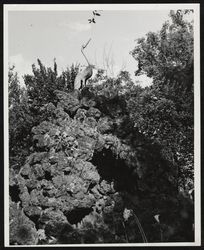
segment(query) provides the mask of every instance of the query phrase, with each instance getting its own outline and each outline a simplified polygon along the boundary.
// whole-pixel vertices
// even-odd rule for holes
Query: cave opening
[[[92,208],[77,208],[69,212],[65,213],[65,217],[66,216],[69,223],[72,224],[76,224],[80,222],[81,222],[81,221],[86,215],[90,214],[93,210]]]
[[[17,203],[17,202],[21,201],[19,196],[20,192],[20,190],[18,186],[19,185],[12,185],[14,186],[9,186],[9,194],[11,198],[12,201]]]
[[[110,149],[105,149],[105,147],[102,151],[98,152],[95,151],[91,161],[91,163],[97,167],[98,172],[101,177],[101,180],[105,180],[109,183],[113,181],[114,185],[114,189],[118,191],[126,191],[132,193],[136,190],[137,186],[137,180],[136,175],[133,175],[133,171],[132,170],[123,159],[117,158]]]

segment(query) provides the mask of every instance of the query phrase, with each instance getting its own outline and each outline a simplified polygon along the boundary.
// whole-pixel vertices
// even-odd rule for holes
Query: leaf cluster
[[[165,84],[173,86],[178,89],[181,87],[183,91],[184,89],[191,90],[193,83],[193,67],[194,63],[193,56],[193,24],[184,20],[184,15],[185,11],[178,11],[177,12],[173,11],[170,12],[171,21],[166,21],[159,32],[150,32],[144,37],[137,40],[137,45],[131,52],[132,55],[138,63],[138,70],[134,73],[137,75],[144,74],[144,73],[148,76],[153,78],[154,82],[162,80],[162,84]]]

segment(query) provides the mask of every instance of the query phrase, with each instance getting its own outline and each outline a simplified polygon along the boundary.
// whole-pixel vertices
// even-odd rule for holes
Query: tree
[[[38,113],[40,108],[44,104],[48,103],[54,99],[54,93],[53,93],[57,88],[56,84],[57,74],[57,69],[55,61],[54,64],[54,71],[50,68],[46,68],[38,58],[38,64],[39,68],[37,68],[33,63],[32,67],[33,71],[33,75],[25,75],[24,77],[24,81],[27,88],[27,92],[29,97],[30,107],[32,111]]]
[[[47,69],[38,58],[38,69],[33,63],[33,75],[24,75],[24,81],[27,88],[24,89],[20,86],[18,76],[13,67],[10,68],[8,73],[9,81],[9,138],[10,166],[19,169],[21,165],[24,161],[26,156],[29,154],[32,143],[32,138],[31,131],[32,127],[38,125],[40,122],[49,118],[50,114],[46,107],[50,103],[55,104],[56,99],[55,98],[54,90],[60,90],[69,92],[73,90],[74,80],[78,70],[78,65],[73,65],[62,72],[61,76],[58,76],[56,61],[54,59],[54,65],[53,69],[49,67]]]
[[[56,97],[54,93],[55,90],[60,90],[68,92],[73,90],[74,82],[75,77],[78,71],[79,65],[73,65],[66,70],[62,72],[62,75],[58,76],[57,69],[57,65],[54,59],[54,70],[50,67],[46,68],[38,58],[38,69],[33,63],[32,67],[33,71],[33,75],[25,75],[24,80],[27,88],[27,92],[29,99],[29,104],[30,110],[35,116],[37,125],[41,120],[45,118],[41,111],[44,106],[51,102],[51,103],[55,104],[56,100]]]
[[[14,66],[13,66],[9,68],[8,76],[9,86],[8,90],[9,92],[9,108],[11,108],[16,105],[14,104],[19,104],[20,102],[21,90],[20,88],[18,76],[16,72],[14,72],[15,68]]]
[[[132,56],[138,61],[138,70],[136,71],[136,75],[144,73],[148,76],[153,78],[154,82],[158,81],[162,81],[162,84],[169,84],[175,88],[184,90],[186,89],[191,90],[193,83],[193,24],[184,20],[185,11],[178,10],[178,12],[170,11],[171,22],[169,21],[164,23],[160,32],[149,32],[144,39],[144,37],[137,40],[137,45],[131,52]]]
[[[62,73],[58,78],[57,81],[58,90],[62,90],[66,92],[70,92],[74,90],[74,81],[77,74],[79,70],[80,65],[78,64],[74,65],[73,63],[70,68],[68,68],[64,71]]]
[[[131,118],[134,123],[136,128],[152,142],[161,145],[164,156],[169,160],[174,163],[174,166],[178,168],[178,186],[184,188],[192,188],[193,170],[193,111],[194,107],[193,88],[193,24],[185,20],[185,15],[190,12],[179,10],[176,12],[170,11],[171,22],[165,22],[162,28],[159,32],[149,32],[145,38],[138,39],[137,46],[133,49],[131,53],[138,62],[138,69],[135,74],[146,74],[153,79],[153,84],[150,88],[145,88],[143,92],[135,98],[128,98],[127,103]]]
[[[8,77],[9,83],[9,158],[10,164],[9,164],[11,168],[19,169],[24,162],[25,158],[29,153],[29,149],[31,144],[31,140],[30,131],[33,125],[33,118],[29,112],[28,101],[26,90],[20,87],[18,76],[14,71],[14,67],[11,67],[8,74],[9,78]]]

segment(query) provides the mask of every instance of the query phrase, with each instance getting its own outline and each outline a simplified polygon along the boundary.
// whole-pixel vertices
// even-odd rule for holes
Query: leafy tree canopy
[[[148,77],[152,77],[155,83],[161,80],[163,85],[166,84],[170,85],[177,89],[187,90],[191,90],[193,83],[193,24],[190,22],[184,20],[184,16],[190,11],[183,11],[179,10],[177,11],[170,11],[170,15],[171,21],[168,21],[163,24],[162,29],[158,32],[150,32],[144,37],[137,40],[137,45],[131,52],[132,56],[138,61],[138,70],[134,73],[137,75],[146,73]]]

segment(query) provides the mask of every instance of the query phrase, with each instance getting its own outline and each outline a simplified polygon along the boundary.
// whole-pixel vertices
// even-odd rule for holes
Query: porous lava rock
[[[164,174],[169,171],[161,166],[151,150],[145,153],[145,157],[141,157],[142,153],[121,141],[113,132],[114,128],[113,121],[98,109],[96,99],[86,96],[91,94],[85,91],[84,96],[77,93],[65,93],[61,91],[55,91],[58,101],[57,106],[51,105],[52,120],[45,120],[37,126],[32,128],[33,140],[33,150],[18,173],[10,172],[10,221],[11,225],[10,240],[11,244],[49,244],[60,243],[64,244],[85,243],[142,242],[136,219],[132,216],[125,220],[123,214],[127,207],[132,210],[136,209],[140,215],[145,217],[145,209],[140,205],[146,200],[150,200],[149,209],[153,212],[154,208],[159,206],[160,196],[174,192],[174,187],[172,180],[168,180],[169,185],[167,189],[162,186],[162,182],[166,182],[167,178]],[[153,185],[149,179],[152,174],[157,181]],[[162,179],[158,177],[163,175]]]

